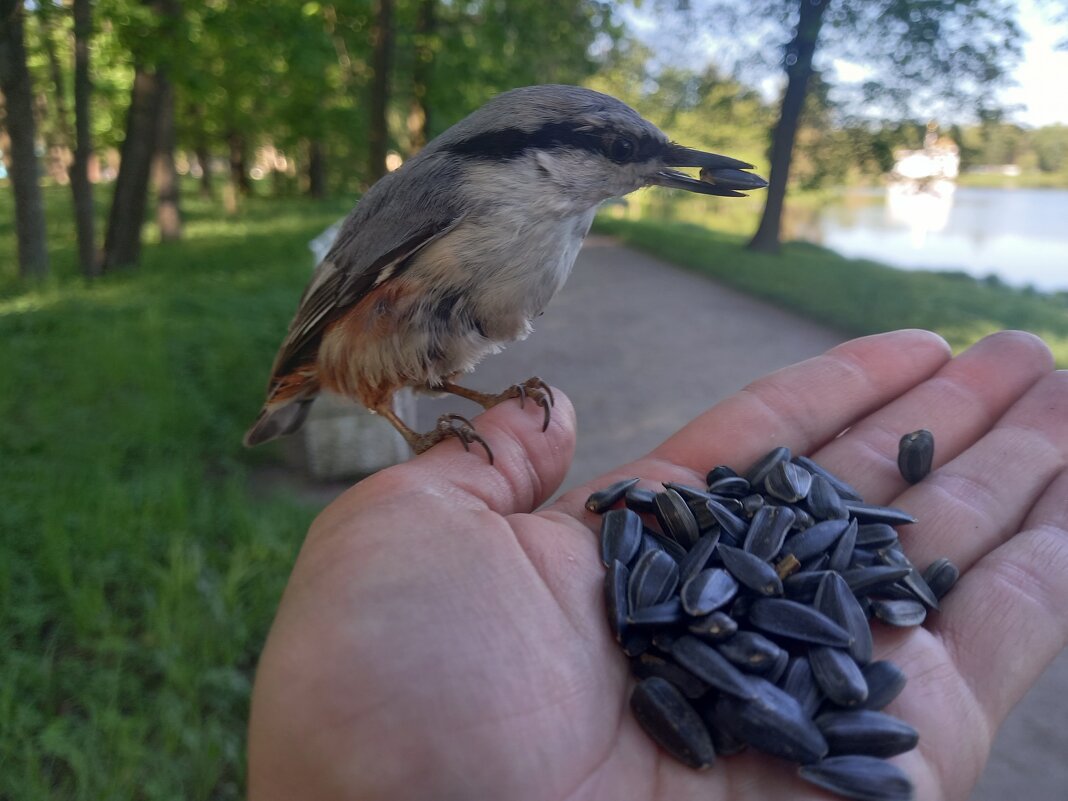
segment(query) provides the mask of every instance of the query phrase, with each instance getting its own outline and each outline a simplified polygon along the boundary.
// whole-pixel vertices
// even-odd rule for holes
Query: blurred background
[[[858,334],[916,326],[938,331],[958,350],[992,331],[1017,327],[1043,336],[1063,369],[1068,362],[1068,7],[1064,0],[756,0],[650,0],[627,2],[508,0],[0,0],[0,590],[0,799],[231,799],[244,795],[244,732],[254,665],[303,532],[322,505],[348,483],[310,481],[282,444],[247,453],[239,439],[258,408],[269,365],[313,265],[307,243],[349,211],[365,189],[497,92],[534,83],[578,83],[619,97],[682,143],[751,161],[772,186],[741,201],[643,190],[605,205],[574,275],[531,339],[488,361],[471,382],[482,390],[539,373],[573,396],[580,418],[579,454],[568,487],[643,449],[754,377]],[[1068,791],[1068,735],[1049,713],[1068,696],[1068,667],[1061,658],[1031,709],[1008,726],[975,798],[1063,799]],[[422,422],[445,410],[431,400],[418,413]],[[607,392],[614,375],[632,384]],[[682,341],[677,321],[693,320]]]

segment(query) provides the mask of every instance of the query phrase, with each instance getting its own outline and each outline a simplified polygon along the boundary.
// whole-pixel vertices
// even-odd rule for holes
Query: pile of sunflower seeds
[[[893,627],[919,626],[957,579],[958,571],[947,559],[937,560],[921,574],[902,552],[895,527],[916,522],[902,510],[865,503],[853,488],[811,460],[779,446],[741,475],[725,465],[713,468],[701,489],[667,482],[660,493],[637,487],[639,479],[623,481],[590,495],[585,508],[602,514],[601,553],[607,572],[604,588],[608,623],[638,679],[629,703],[640,726],[669,754],[695,769],[711,767],[716,754],[727,756],[749,747],[798,763],[801,778],[847,798],[865,801],[905,801],[914,797],[910,778],[886,759],[914,748],[919,736],[909,724],[880,711],[901,692],[907,678],[893,662],[873,660],[871,617]],[[930,468],[930,435],[902,437],[900,462],[909,482],[919,481]]]

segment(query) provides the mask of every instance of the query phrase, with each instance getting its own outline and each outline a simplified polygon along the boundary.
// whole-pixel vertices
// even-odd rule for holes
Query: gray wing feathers
[[[306,348],[317,341],[325,325],[368,293],[383,274],[393,278],[396,266],[456,226],[463,216],[456,189],[456,177],[441,159],[429,154],[412,160],[374,185],[345,220],[332,247],[318,267],[304,294],[272,369],[272,381],[296,365]]]

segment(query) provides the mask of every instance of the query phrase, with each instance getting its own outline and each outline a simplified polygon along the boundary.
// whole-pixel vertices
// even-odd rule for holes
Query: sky
[[[1004,102],[1024,104],[1027,109],[1013,115],[1018,122],[1037,127],[1057,123],[1068,124],[1068,50],[1056,50],[1057,43],[1068,38],[1068,24],[1051,24],[1049,12],[1037,9],[1034,0],[1020,0],[1020,24],[1029,39],[1024,45],[1023,60],[1014,75],[1018,85],[1003,92]]]
[[[1057,49],[1057,44],[1068,39],[1068,22],[1053,23],[1054,10],[1057,4],[1049,1],[1018,0],[1019,15],[1018,20],[1025,37],[1022,58],[1013,75],[1015,85],[1005,88],[1000,94],[1003,105],[1013,108],[1008,116],[1013,121],[1031,127],[1068,123],[1068,49]],[[645,11],[628,9],[623,15],[630,26],[641,38],[658,42],[661,53],[666,37],[657,35],[660,24],[652,14]],[[726,42],[718,40],[714,33],[705,32],[698,35],[706,52],[726,52],[728,62],[731,56],[738,56],[756,42]],[[859,81],[867,76],[868,70],[861,65],[835,59],[833,67],[838,79],[844,82]],[[769,101],[778,98],[784,78],[777,72],[760,82],[759,88]],[[692,60],[692,45],[688,45],[680,57],[686,61]]]

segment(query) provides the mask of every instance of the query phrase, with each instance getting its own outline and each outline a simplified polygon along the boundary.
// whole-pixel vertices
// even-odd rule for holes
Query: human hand
[[[752,751],[718,761],[710,771],[696,772],[674,762],[639,729],[628,708],[629,671],[605,621],[596,516],[582,508],[588,493],[624,476],[696,484],[715,463],[743,468],[776,444],[785,444],[847,479],[871,502],[902,507],[920,521],[899,531],[907,555],[920,567],[946,555],[963,570],[959,583],[921,629],[876,629],[876,658],[890,658],[906,671],[910,682],[888,710],[920,731],[919,748],[894,760],[911,776],[921,800],[967,799],[1005,715],[1068,641],[1068,372],[1053,372],[1049,351],[1031,335],[995,334],[952,360],[943,341],[926,332],[906,331],[859,339],[762,379],[705,413],[647,456],[567,494],[545,509],[533,512],[563,480],[574,448],[574,414],[561,392],[546,434],[518,404],[504,403],[477,418],[476,425],[494,448],[496,464],[452,441],[355,485],[315,521],[297,560],[257,672],[250,731],[249,778],[251,799],[686,799],[828,798],[796,777],[794,766]],[[899,435],[923,427],[936,434],[935,471],[913,488],[900,479],[895,462]]]

